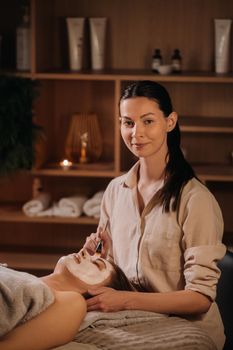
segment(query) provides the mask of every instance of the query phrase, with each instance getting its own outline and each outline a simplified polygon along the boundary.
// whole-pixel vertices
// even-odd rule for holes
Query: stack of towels
[[[100,218],[100,207],[104,191],[101,191],[96,193],[93,197],[88,199],[86,196],[80,195],[75,195],[67,197],[61,198],[58,202],[52,203],[51,197],[50,193],[42,192],[35,198],[30,200],[24,204],[22,209],[25,214],[26,215],[31,217],[36,216],[42,217],[43,216],[49,216],[72,217],[80,217],[83,213],[90,217]]]

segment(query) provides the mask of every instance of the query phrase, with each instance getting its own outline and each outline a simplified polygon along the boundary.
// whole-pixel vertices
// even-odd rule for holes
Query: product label
[[[160,65],[161,64],[161,60],[160,59],[156,59],[156,58],[152,60],[152,70],[157,70],[157,69]]]
[[[178,60],[173,60],[172,65],[173,71],[177,72],[181,71],[181,65],[180,60],[176,59]]]

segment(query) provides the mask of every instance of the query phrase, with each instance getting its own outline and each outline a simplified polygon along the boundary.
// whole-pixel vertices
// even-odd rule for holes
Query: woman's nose
[[[132,129],[132,137],[142,137],[143,135],[143,129],[142,125],[138,124],[135,123],[133,128]]]

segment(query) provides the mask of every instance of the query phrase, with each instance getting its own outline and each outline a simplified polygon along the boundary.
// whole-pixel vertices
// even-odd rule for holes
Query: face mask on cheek
[[[66,257],[62,257],[64,258],[62,262],[62,263],[66,265],[67,268],[73,276],[78,278],[85,283],[90,285],[94,285],[103,283],[110,276],[111,272],[110,268],[100,270],[97,265],[93,264],[90,259],[83,259],[81,263],[77,264],[72,258]]]

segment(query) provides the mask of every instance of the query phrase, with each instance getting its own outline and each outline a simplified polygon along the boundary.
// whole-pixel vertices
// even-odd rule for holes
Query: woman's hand
[[[97,245],[100,240],[104,241],[103,242],[102,250],[101,252],[101,256],[102,258],[106,258],[110,243],[110,242],[107,231],[102,231],[102,229],[103,228],[99,227],[96,233],[93,233],[85,239],[87,240],[82,248],[87,250],[89,254],[93,255],[95,254]]]
[[[86,241],[82,249],[86,249],[90,255],[94,255],[95,253],[98,242],[100,239],[98,238],[99,236],[96,231],[96,233],[91,233],[91,235],[86,238]]]
[[[93,296],[93,297],[87,300],[87,311],[92,311],[99,310],[105,312],[113,312],[123,310],[125,309],[127,295],[132,292],[118,291],[108,287],[98,287],[100,288],[90,289],[89,288],[88,293]]]

